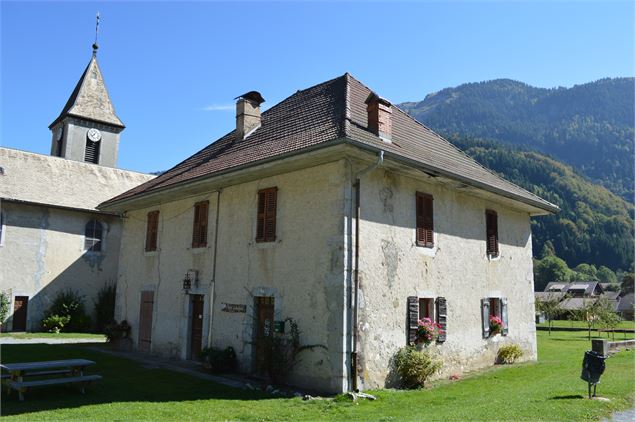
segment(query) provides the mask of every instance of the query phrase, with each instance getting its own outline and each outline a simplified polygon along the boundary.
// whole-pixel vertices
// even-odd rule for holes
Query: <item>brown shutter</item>
[[[193,248],[200,247],[206,247],[207,245],[208,206],[209,202],[207,201],[202,201],[195,204],[194,211],[194,220],[193,229],[192,246]]]
[[[434,247],[433,208],[433,199],[432,195],[417,192],[416,197],[416,223],[417,227],[416,232],[416,241],[418,246],[430,247]]]
[[[155,251],[157,248],[158,228],[159,216],[159,211],[152,211],[147,214],[147,221],[146,244],[145,251]]]
[[[277,187],[260,190],[258,193],[258,203],[257,226],[256,241],[261,242],[271,242],[276,240],[276,229],[277,207]]]
[[[491,210],[486,210],[486,229],[487,251],[487,255],[498,256],[499,252],[498,241],[497,214],[496,212]]]
[[[441,326],[442,333],[440,333],[437,339],[438,342],[442,342],[446,341],[447,331],[447,303],[446,298],[442,297],[438,297],[436,300],[436,319],[437,323]]]
[[[408,344],[415,344],[417,340],[418,323],[419,309],[419,304],[418,297],[414,296],[410,296],[407,298],[408,310]]]
[[[490,307],[490,303],[489,298],[481,299],[482,323],[482,335],[485,339],[489,337],[489,327]]]

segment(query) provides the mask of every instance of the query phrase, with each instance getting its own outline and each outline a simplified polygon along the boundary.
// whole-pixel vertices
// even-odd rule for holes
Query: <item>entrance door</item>
[[[153,303],[154,291],[142,291],[141,294],[140,306],[139,329],[138,345],[139,351],[149,353],[151,349],[152,318],[153,310]]]
[[[191,359],[198,359],[202,348],[203,324],[204,300],[204,295],[191,295],[191,328],[190,337],[191,341],[190,346],[190,353]]]
[[[28,296],[15,296],[14,300],[13,323],[13,331],[26,331],[27,319],[28,300]]]
[[[256,373],[261,374],[266,374],[268,370],[271,357],[273,333],[274,305],[274,297],[255,297],[256,319],[256,340],[255,355]]]

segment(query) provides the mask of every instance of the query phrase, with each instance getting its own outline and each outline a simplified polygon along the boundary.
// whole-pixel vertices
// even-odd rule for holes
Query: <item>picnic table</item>
[[[76,383],[80,384],[82,395],[85,391],[84,386],[92,381],[96,381],[102,378],[100,375],[84,375],[85,368],[95,364],[94,361],[83,359],[69,359],[67,360],[62,360],[35,362],[15,363],[0,364],[0,368],[8,372],[8,376],[3,376],[3,380],[6,384],[8,393],[13,389],[18,391],[20,401],[24,401],[24,394],[30,387]],[[62,377],[54,378],[48,378],[24,381],[24,378],[31,377],[46,377],[54,375],[63,375]]]

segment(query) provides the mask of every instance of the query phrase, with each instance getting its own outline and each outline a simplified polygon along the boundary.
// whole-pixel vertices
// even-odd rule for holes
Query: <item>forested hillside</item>
[[[545,89],[506,79],[466,84],[427,95],[423,101],[400,104],[401,108],[423,123],[446,137],[457,136],[481,139],[494,139],[505,143],[522,146],[543,152],[573,166],[583,174],[630,202],[634,202],[634,145],[635,141],[634,106],[635,78],[609,78],[569,88]]]
[[[534,256],[539,256],[547,239],[552,242],[556,255],[564,259],[571,268],[582,263],[591,263],[597,266],[605,266],[613,270],[626,270],[630,268],[635,254],[633,232],[635,212],[634,206],[599,185],[593,184],[570,167],[542,154],[492,141],[479,141],[451,136],[449,140],[479,162],[513,182],[559,206],[562,211],[554,216],[545,216],[532,219],[532,225]]]

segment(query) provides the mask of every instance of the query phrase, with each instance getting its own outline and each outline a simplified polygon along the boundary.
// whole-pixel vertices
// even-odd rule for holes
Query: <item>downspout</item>
[[[359,290],[359,255],[361,203],[361,197],[360,192],[361,184],[360,180],[362,176],[374,170],[383,164],[384,158],[384,151],[380,151],[377,162],[362,170],[356,173],[354,185],[355,191],[355,251],[354,264],[354,292],[353,327],[353,345],[351,355],[352,377],[352,390],[356,392],[359,391],[358,386],[357,359],[358,352],[357,347],[359,334],[358,329]]]
[[[217,263],[217,252],[218,238],[219,220],[220,200],[222,189],[223,188],[219,188],[217,192],[216,207],[214,238],[213,263],[212,276],[210,290],[210,301],[208,332],[207,343],[207,347],[210,348],[212,347],[212,337],[213,315],[215,296],[216,269]]]

